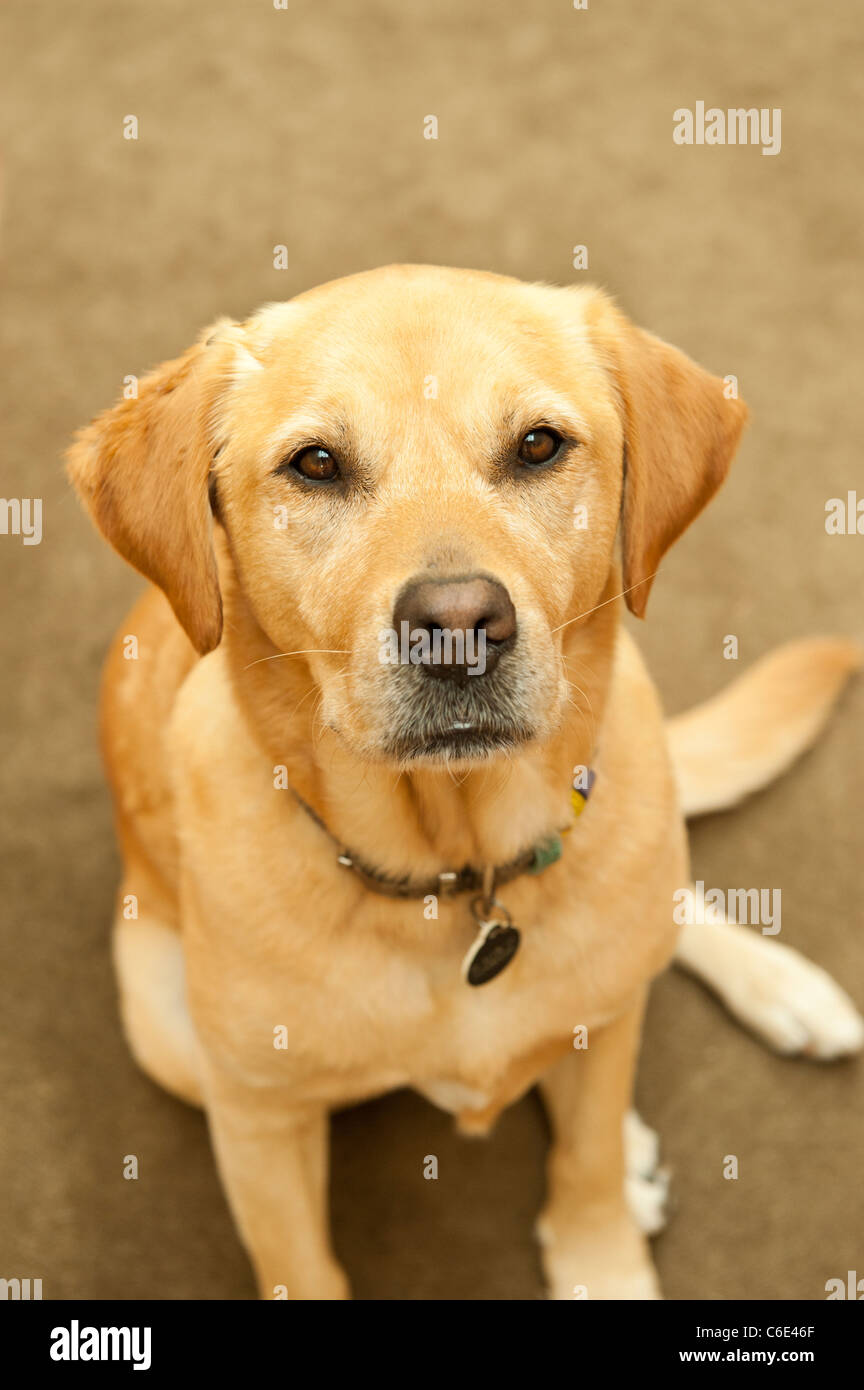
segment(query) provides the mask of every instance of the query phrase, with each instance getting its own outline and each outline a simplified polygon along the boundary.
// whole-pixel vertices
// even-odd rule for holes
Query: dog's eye
[[[304,449],[292,459],[290,465],[292,469],[308,480],[325,482],[330,481],[339,476],[339,466],[335,457],[326,449],[320,446],[312,446]]]
[[[518,451],[518,457],[522,463],[532,466],[540,466],[550,462],[557,456],[563,442],[561,436],[551,429],[545,428],[538,428],[528,432],[521,440]]]

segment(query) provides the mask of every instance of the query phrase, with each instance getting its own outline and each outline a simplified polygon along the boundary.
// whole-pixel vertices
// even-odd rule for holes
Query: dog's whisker
[[[589,696],[576,682],[568,680],[564,677],[569,688],[577,690],[587,704],[587,710],[591,717],[592,724],[596,729],[596,719],[594,715],[593,707]]]
[[[588,610],[580,614],[551,630],[553,634],[577,622],[631,592],[656,577],[657,571],[639,581],[635,584]]]
[[[245,671],[251,669],[254,665],[294,656],[318,654],[351,654],[349,649],[306,649],[291,652],[279,653],[270,656],[259,658],[249,663],[241,669]]]
[[[291,715],[292,719],[295,716],[307,699],[316,694],[320,700],[321,693],[317,687],[313,686],[305,693],[295,705],[292,710]]]
[[[589,705],[589,711],[585,710],[572,694],[568,692],[567,703],[582,719],[592,747],[596,746],[597,736],[597,724]]]

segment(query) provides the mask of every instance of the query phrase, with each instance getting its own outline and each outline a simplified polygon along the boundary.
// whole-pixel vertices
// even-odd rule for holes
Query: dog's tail
[[[815,741],[848,677],[864,665],[864,650],[854,641],[838,638],[809,638],[788,643],[763,658],[718,695],[667,722],[669,744],[684,816],[728,809],[785,771]]]

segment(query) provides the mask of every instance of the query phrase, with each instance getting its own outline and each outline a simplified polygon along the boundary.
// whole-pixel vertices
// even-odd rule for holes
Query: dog
[[[538,1083],[551,1123],[548,1190],[537,1228],[551,1298],[646,1299],[660,1297],[646,1237],[663,1223],[655,1138],[630,1107],[648,985],[674,958],[715,990],[742,1021],[778,1050],[829,1059],[862,1049],[864,1024],[843,990],[796,952],[709,911],[705,923],[675,924],[672,898],[690,882],[684,816],[731,806],[781,772],[814,739],[862,652],[845,639],[812,639],[780,648],[708,704],[668,722],[620,610],[642,617],[662,556],[723,483],[745,422],[746,407],[680,351],[633,325],[607,294],[448,268],[393,266],[331,282],[238,322],[223,319],[80,433],[69,451],[69,475],[101,532],[152,584],[122,626],[105,666],[102,736],[124,863],[113,941],[125,1031],[139,1066],[173,1094],[205,1107],[226,1193],[264,1298],[346,1298],[349,1284],[331,1249],[326,1213],[329,1111],[407,1085],[454,1114],[464,1133],[486,1133],[500,1111]]]

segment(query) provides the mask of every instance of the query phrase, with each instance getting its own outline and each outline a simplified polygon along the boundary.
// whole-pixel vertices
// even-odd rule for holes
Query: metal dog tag
[[[465,956],[462,966],[462,977],[470,985],[479,986],[493,979],[506,967],[517,951],[521,938],[519,930],[513,926],[509,913],[501,904],[493,901],[489,907],[487,916],[478,910],[482,900],[478,898],[470,907],[479,927],[478,934]]]

